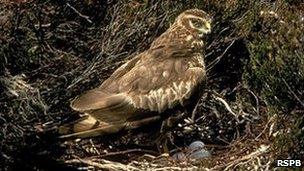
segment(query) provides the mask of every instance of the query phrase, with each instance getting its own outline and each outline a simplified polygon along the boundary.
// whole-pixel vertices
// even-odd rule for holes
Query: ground
[[[0,165],[2,170],[69,170],[81,169],[88,170],[205,170],[209,169],[220,170],[262,170],[275,169],[275,159],[300,159],[303,163],[304,149],[303,121],[304,113],[304,14],[304,5],[300,1],[280,0],[248,1],[228,0],[200,1],[196,0],[182,1],[155,0],[149,1],[111,1],[99,0],[69,1],[7,0],[0,3],[0,120]],[[208,37],[205,51],[208,77],[204,92],[198,104],[194,119],[188,118],[167,132],[169,153],[159,151],[155,142],[155,135],[148,131],[150,127],[97,138],[78,140],[60,141],[52,134],[40,134],[41,128],[46,125],[57,125],[77,113],[70,109],[69,102],[79,94],[97,86],[119,66],[132,57],[148,48],[151,42],[168,28],[178,14],[187,9],[192,8],[203,9],[214,17],[212,32]],[[182,151],[187,145],[196,140],[204,142],[212,157],[199,160],[184,159],[180,162],[171,156],[178,150]],[[157,124],[152,127],[158,129]]]

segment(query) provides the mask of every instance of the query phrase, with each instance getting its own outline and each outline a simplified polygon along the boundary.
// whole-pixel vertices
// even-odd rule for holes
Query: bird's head
[[[175,22],[177,25],[181,25],[182,26],[188,30],[192,32],[197,33],[199,37],[202,37],[207,34],[211,32],[211,25],[212,19],[207,13],[202,10],[196,9],[191,9],[185,11],[178,16]]]

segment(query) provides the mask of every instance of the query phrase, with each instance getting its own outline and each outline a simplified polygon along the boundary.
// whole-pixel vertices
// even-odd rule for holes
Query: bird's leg
[[[134,129],[139,127],[143,125],[145,125],[158,120],[162,118],[159,116],[153,116],[155,117],[146,118],[130,122],[129,121],[126,125],[126,129]],[[164,134],[160,133],[160,135],[156,140],[156,145],[159,151],[167,153],[169,152],[167,145],[168,138],[166,137],[170,137],[166,134]]]
[[[169,140],[171,144],[175,144],[174,143],[173,137],[170,131],[171,128],[173,128],[181,121],[187,116],[187,112],[186,111],[182,113],[180,112],[182,111],[178,111],[178,112],[175,116],[171,116],[162,122],[162,124],[160,130],[160,135],[157,139],[156,142],[158,150],[167,153],[169,153],[168,143],[168,139]]]
[[[160,134],[156,140],[155,142],[159,152],[164,153],[168,153],[170,152],[168,146],[168,139],[172,145],[173,143],[173,137],[170,132],[165,132],[167,133],[160,133]]]

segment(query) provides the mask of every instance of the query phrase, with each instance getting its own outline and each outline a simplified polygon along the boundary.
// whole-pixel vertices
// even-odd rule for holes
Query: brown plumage
[[[203,59],[203,45],[202,36],[210,32],[210,27],[211,19],[204,11],[196,9],[191,9],[180,14],[170,28],[152,43],[151,47],[138,55],[121,66],[106,80],[100,86],[81,95],[71,102],[71,106],[74,110],[87,114],[79,120],[63,125],[59,129],[62,138],[73,137],[91,137],[111,133],[120,131],[118,130],[135,128],[147,123],[160,119],[163,113],[178,106],[184,106],[188,104],[190,97],[192,97],[195,91],[205,79],[205,67]]]

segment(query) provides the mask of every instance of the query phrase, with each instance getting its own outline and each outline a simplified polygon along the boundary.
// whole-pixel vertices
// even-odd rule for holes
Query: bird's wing
[[[106,81],[98,88],[92,90],[74,100],[71,105],[73,109],[87,113],[97,119],[103,121],[110,123],[120,123],[136,116],[135,111],[140,110],[145,110],[157,112],[161,112],[168,108],[172,108],[179,103],[183,104],[183,101],[189,97],[195,87],[199,82],[205,78],[205,72],[203,68],[199,67],[191,67],[188,59],[192,58],[166,58],[162,59],[162,54],[158,52],[154,54],[161,55],[159,58],[157,57],[143,59],[139,59],[134,62],[131,61],[120,68]]]
[[[144,77],[139,80],[132,83],[132,86],[136,87],[137,89],[129,93],[131,100],[132,105],[137,108],[145,109],[151,111],[155,111],[160,113],[166,110],[174,107],[178,104],[184,105],[185,101],[190,98],[190,97],[199,84],[205,79],[205,70],[200,67],[185,67],[186,63],[177,60],[172,63],[172,69],[165,69],[153,70],[153,66],[150,73],[149,77]],[[168,63],[164,62],[163,64],[165,65]],[[170,67],[170,61],[169,64]]]
[[[129,105],[130,103],[128,97],[123,93],[118,92],[117,80],[119,80],[135,66],[137,62],[141,60],[143,54],[138,54],[138,55],[118,68],[108,79],[104,81],[100,87],[93,89],[75,98],[70,104],[71,108],[77,111],[82,112],[88,114],[96,119],[109,123],[122,122],[126,120],[122,118],[121,112],[126,112],[126,117],[128,116],[127,112],[131,113],[133,108]]]
[[[131,70],[141,58],[143,54],[140,54],[135,57],[129,61],[122,65],[106,80],[103,83],[100,87],[90,90],[87,92],[75,98],[70,104],[71,108],[77,111],[84,112],[102,108],[106,108],[110,106],[114,106],[118,103],[120,103],[123,98],[122,98],[121,94],[117,91],[116,80],[118,80]]]

